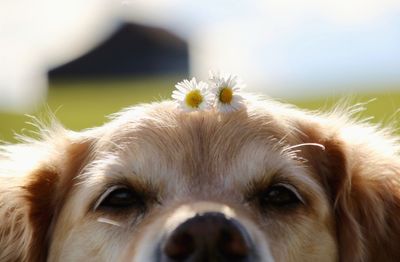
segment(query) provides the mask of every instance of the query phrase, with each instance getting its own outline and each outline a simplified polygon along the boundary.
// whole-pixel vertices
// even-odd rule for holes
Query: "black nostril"
[[[161,261],[207,261],[211,259],[213,261],[246,261],[250,252],[249,241],[245,231],[239,222],[231,218],[227,218],[224,214],[215,212],[209,212],[201,214],[189,219],[177,227],[166,240],[162,248]]]
[[[223,229],[220,233],[220,237],[218,241],[218,247],[220,251],[223,255],[224,257],[232,259],[240,259],[244,258],[248,255],[249,249],[248,245],[247,245],[246,241],[241,233],[238,229],[232,230],[232,228],[228,229]]]
[[[170,258],[177,261],[184,261],[192,255],[192,254],[195,250],[195,242],[192,235],[188,233],[184,232],[180,232],[180,233],[172,235],[167,242],[164,248],[164,253]]]

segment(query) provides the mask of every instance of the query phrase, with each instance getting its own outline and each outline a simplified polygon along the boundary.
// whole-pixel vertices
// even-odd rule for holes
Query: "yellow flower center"
[[[230,104],[232,101],[233,97],[233,93],[232,89],[228,87],[224,87],[220,92],[219,97],[219,99],[222,103],[226,104]]]
[[[194,108],[198,108],[199,106],[203,101],[203,97],[198,89],[195,89],[191,91],[186,95],[185,100],[186,104],[190,107]]]

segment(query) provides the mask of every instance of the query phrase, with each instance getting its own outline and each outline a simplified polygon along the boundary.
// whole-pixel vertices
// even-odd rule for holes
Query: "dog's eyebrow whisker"
[[[291,150],[287,148],[285,148],[282,150],[282,154],[289,155],[287,156],[293,157],[297,157],[297,154],[302,151],[298,149],[296,150]]]
[[[312,146],[317,147],[324,151],[325,150],[325,146],[321,144],[317,143],[300,143],[302,144],[298,144],[286,147],[283,151],[286,152],[296,148],[307,146]]]
[[[301,163],[305,163],[309,161],[308,160],[298,155],[301,151],[300,149],[295,150],[291,150],[285,149],[281,151],[283,152],[282,153],[286,155],[292,159],[296,161]]]
[[[118,222],[114,220],[103,217],[101,217],[97,219],[97,222],[104,223],[114,226],[121,227],[123,226]]]

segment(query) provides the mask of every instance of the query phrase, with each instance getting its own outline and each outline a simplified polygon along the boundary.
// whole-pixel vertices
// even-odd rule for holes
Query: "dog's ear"
[[[318,121],[313,123],[304,121],[300,125],[302,141],[322,144],[326,150],[319,150],[315,148],[308,148],[305,155],[310,165],[319,175],[329,195],[336,218],[336,224],[340,261],[400,261],[400,166],[399,145],[393,137],[371,126],[360,126],[339,121],[327,122],[323,124]]]
[[[80,139],[77,135],[69,136],[67,131],[60,128],[38,141],[28,139],[21,144],[1,146],[0,161],[0,261],[46,261],[48,247],[52,229],[52,223],[63,203],[64,199],[72,185],[73,179],[79,172],[88,155],[91,142],[85,139]]]

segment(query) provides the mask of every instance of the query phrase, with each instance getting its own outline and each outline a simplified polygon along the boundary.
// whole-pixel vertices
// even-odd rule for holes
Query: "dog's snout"
[[[207,213],[199,214],[194,217],[187,220],[177,227],[166,240],[161,249],[161,261],[239,261],[248,261],[250,256],[251,250],[250,239],[243,227],[239,222],[231,218],[227,218],[224,214],[215,212],[209,212]]]

